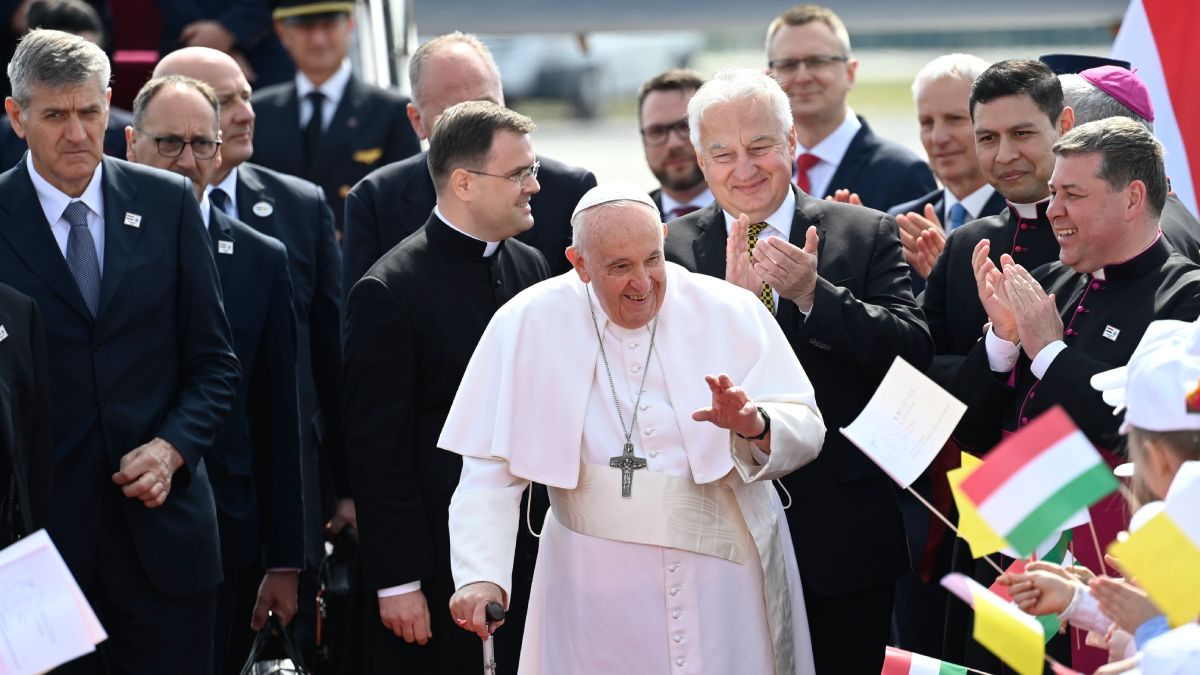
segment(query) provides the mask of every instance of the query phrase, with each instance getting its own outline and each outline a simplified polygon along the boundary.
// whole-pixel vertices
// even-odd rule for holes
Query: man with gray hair
[[[347,292],[384,253],[424,225],[436,202],[436,192],[428,170],[426,153],[422,153],[371,172],[348,193],[344,226],[344,286]],[[455,32],[432,38],[417,49],[408,65],[413,98],[406,108],[411,123],[420,139],[428,139],[439,115],[451,106],[469,100],[484,100],[504,105],[499,69],[487,47],[474,35]],[[563,254],[570,241],[569,214],[581,195],[596,184],[595,177],[587,171],[539,155],[540,169],[538,177],[542,190],[530,200],[535,226],[517,236],[519,240],[540,250],[554,275],[571,268]]]
[[[775,317],[815,387],[818,402],[829,429],[847,426],[866,404],[897,356],[922,369],[932,357],[932,342],[913,297],[894,217],[861,206],[817,199],[790,184],[790,163],[798,139],[786,96],[776,81],[750,68],[721,70],[700,89],[689,103],[689,125],[698,160],[716,200],[713,205],[672,222],[666,242],[666,255],[687,269],[724,279],[753,293]],[[806,548],[797,550],[818,672],[872,672],[881,668],[888,635],[895,580],[910,567],[893,482],[842,434],[829,434],[817,460],[782,479],[796,503],[786,514],[798,546],[819,542],[838,556],[816,555]]]
[[[1075,110],[1076,124],[1114,117],[1125,117],[1139,122],[1153,133],[1154,112],[1149,91],[1136,73],[1122,67],[1109,65],[1087,69],[1077,74],[1071,73],[1057,75],[1063,88],[1065,102]],[[1170,244],[1179,252],[1194,262],[1200,263],[1200,223],[1172,191],[1168,193],[1159,221],[1160,226]]]
[[[969,100],[972,82],[989,66],[987,62],[974,55],[955,53],[936,57],[919,71],[911,88],[916,102],[921,141],[934,174],[943,186],[917,199],[894,206],[887,212],[896,216],[906,259],[913,271],[914,296],[919,294],[941,247],[926,247],[929,253],[922,255],[918,243],[923,232],[930,229],[932,237],[944,236],[969,220],[1000,213],[1006,206],[1005,199],[985,180],[976,155]]]
[[[439,450],[435,442],[471,354],[492,315],[518,292],[550,275],[541,253],[513,238],[534,224],[527,200],[540,189],[539,166],[530,143],[532,120],[489,101],[468,101],[447,109],[429,139],[428,166],[439,200],[423,228],[382,257],[353,288],[347,302],[344,403],[351,484],[357,507],[365,590],[359,673],[465,673],[479,666],[478,639],[454,629],[447,606],[453,590],[446,513],[462,467],[459,457]],[[516,546],[522,557],[509,616],[519,631],[523,624],[537,540],[525,535]],[[521,643],[515,638],[500,643],[499,658],[505,673],[514,672]]]
[[[280,241],[261,234],[210,204],[204,194],[221,162],[218,98],[212,88],[196,79],[172,75],[147,81],[134,100],[134,125],[128,128],[128,160],[185,175],[191,181],[211,236],[209,247],[217,258],[224,308],[233,336],[233,347],[244,371],[229,420],[219,435],[208,465],[216,503],[224,579],[218,589],[214,644],[214,669],[217,674],[240,668],[255,634],[273,611],[286,626],[297,612],[298,576],[305,563],[297,384],[296,325],[286,249]]]
[[[66,665],[64,673],[211,673],[216,586],[222,578],[214,500],[205,462],[233,403],[239,371],[221,302],[218,275],[192,184],[183,178],[106,157],[101,152],[109,98],[109,64],[102,50],[82,38],[57,31],[35,30],[23,40],[8,67],[14,94],[4,102],[12,127],[29,142],[29,154],[0,178],[0,280],[34,298],[45,318],[54,426],[55,501],[49,531],[109,635],[98,652]]]
[[[575,209],[570,257],[575,271],[534,286],[501,308],[488,326],[467,368],[437,446],[463,455],[462,475],[450,506],[450,546],[456,591],[449,610],[462,629],[487,637],[486,604],[510,602],[513,546],[521,492],[531,480],[548,486],[552,508],[544,520],[521,657],[521,673],[814,673],[801,584],[780,498],[768,482],[814,460],[825,432],[808,379],[778,326],[753,295],[664,261],[664,226],[650,196],[635,186],[613,182],[588,191]]]

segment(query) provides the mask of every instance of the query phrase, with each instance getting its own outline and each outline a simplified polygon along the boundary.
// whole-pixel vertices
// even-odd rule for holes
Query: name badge
[[[223,241],[218,241],[218,253],[221,254],[232,255],[234,251],[234,242],[230,241],[225,241],[221,240]]]
[[[1119,329],[1111,325],[1106,325],[1102,336],[1112,341],[1116,341],[1120,332]]]
[[[139,229],[142,218],[139,214],[137,214],[127,212],[124,217],[124,225]]]
[[[3,325],[0,325],[0,341],[1,341],[5,340],[8,336],[6,329]]]
[[[259,201],[252,206],[252,212],[257,216],[264,217],[270,216],[273,212],[273,207],[268,201]]]

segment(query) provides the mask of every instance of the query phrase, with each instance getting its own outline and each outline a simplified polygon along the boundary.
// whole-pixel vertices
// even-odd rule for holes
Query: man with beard
[[[714,200],[696,160],[694,151],[690,143],[687,116],[687,104],[704,81],[700,73],[687,69],[672,69],[653,77],[642,85],[638,98],[639,126],[647,162],[651,170],[660,183],[660,188],[649,193],[659,209],[664,223],[705,207]]]

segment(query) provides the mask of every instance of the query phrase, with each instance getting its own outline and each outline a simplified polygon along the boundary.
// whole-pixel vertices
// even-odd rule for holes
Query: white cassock
[[[770,482],[815,458],[825,434],[809,382],[781,330],[755,296],[723,281],[694,274],[668,263],[666,293],[632,443],[648,467],[633,472],[631,500],[620,497],[621,471],[609,466],[609,459],[621,454],[624,438],[582,283],[574,271],[536,285],[515,297],[495,315],[470,362],[438,444],[463,455],[463,473],[450,508],[451,557],[456,586],[490,580],[509,592],[520,496],[530,480],[547,484],[553,506],[544,523],[522,648],[520,673],[725,674],[814,674],[800,577],[780,498]],[[709,423],[692,421],[691,413],[712,403],[703,375],[726,373],[772,417],[771,455]],[[650,326],[630,331],[610,322],[596,301],[595,310],[627,429],[650,345]]]

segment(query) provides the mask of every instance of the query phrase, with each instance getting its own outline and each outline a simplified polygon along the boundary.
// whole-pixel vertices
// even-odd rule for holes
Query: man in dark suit
[[[828,429],[844,427],[860,413],[897,356],[922,369],[933,355],[931,341],[913,297],[893,217],[859,206],[815,199],[791,186],[789,165],[797,139],[784,93],[771,78],[746,68],[718,72],[693,98],[689,123],[698,133],[697,157],[716,200],[715,204],[671,223],[665,246],[667,258],[692,270],[726,279],[755,293],[773,312],[814,385],[817,401]],[[880,669],[888,637],[895,580],[910,566],[893,482],[843,436],[828,433],[817,460],[782,479],[795,502],[787,512],[803,583],[817,672],[874,672]],[[740,254],[727,260],[727,242]],[[820,553],[810,547],[819,541]]]
[[[159,53],[165,55],[174,50],[189,47],[207,47],[226,53],[236,60],[248,80],[264,87],[284,82],[294,75],[294,65],[272,29],[272,2],[268,0],[155,0],[162,18],[162,38]]]
[[[698,72],[688,69],[672,69],[651,78],[643,84],[638,94],[638,115],[640,132],[647,163],[661,186],[649,193],[658,208],[664,223],[700,209],[712,203],[713,197],[696,162],[687,124],[687,106],[695,92],[705,81]]]
[[[921,197],[889,208],[888,213],[897,217],[906,260],[912,269],[914,295],[920,295],[935,258],[920,255],[917,243],[924,230],[933,230],[929,236],[944,236],[966,222],[998,213],[1006,207],[1005,199],[984,179],[976,154],[969,105],[971,83],[989,66],[985,60],[966,54],[949,54],[935,58],[918,72],[912,87],[917,109],[921,140],[934,173],[943,186]]]
[[[44,329],[38,307],[32,299],[4,284],[0,284],[0,384],[0,455],[0,547],[7,546],[15,540],[47,525],[53,509],[52,436],[48,365]]]
[[[99,652],[67,665],[67,672],[143,672],[208,673],[211,667],[215,590],[221,575],[215,505],[204,461],[232,405],[239,373],[221,303],[218,276],[195,197],[187,180],[101,156],[101,134],[107,122],[109,62],[100,49],[75,35],[41,30],[28,34],[8,67],[15,95],[6,100],[7,115],[31,148],[25,160],[0,177],[0,279],[35,299],[46,320],[54,421],[55,508],[49,531],[110,635]]]
[[[770,24],[767,33],[768,72],[780,83],[789,98],[798,140],[794,162],[796,184],[806,193],[819,198],[841,189],[857,194],[863,205],[882,210],[929,193],[937,186],[928,166],[906,148],[875,135],[862,117],[855,116],[845,99],[854,85],[859,61],[852,56],[849,36],[843,23],[829,8],[813,5],[797,5],[783,13]]]
[[[276,32],[298,68],[295,80],[256,91],[252,100],[258,119],[255,134],[255,163],[277,171],[307,179],[323,187],[334,214],[337,231],[341,232],[345,197],[354,184],[375,169],[421,152],[420,143],[405,116],[408,98],[365,82],[352,72],[348,54],[354,29],[353,4],[306,0],[286,0],[274,11]]]
[[[462,457],[439,449],[436,442],[467,364],[494,311],[520,291],[550,275],[541,253],[511,237],[534,226],[531,211],[513,205],[540,190],[538,165],[527,135],[534,129],[530,119],[489,102],[464,102],[446,111],[430,139],[429,163],[438,194],[437,204],[423,229],[389,251],[354,287],[347,306],[345,409],[352,483],[358,509],[366,585],[378,599],[366,598],[361,673],[459,673],[478,666],[478,638],[454,627],[448,601],[454,592],[446,514],[461,471]],[[516,623],[509,639],[498,642],[498,664],[515,673],[528,597],[532,555],[517,555],[515,586],[505,623]],[[536,551],[536,541],[526,533],[517,544],[519,553]]]
[[[341,429],[341,322],[340,255],[333,229],[333,218],[320,188],[312,183],[247,163],[253,151],[254,110],[249,103],[251,90],[236,63],[225,54],[206,48],[189,48],[168,54],[157,66],[154,75],[180,74],[208,83],[215,90],[221,103],[222,159],[207,193],[213,207],[237,218],[262,234],[278,239],[287,249],[297,322],[297,349],[307,570],[301,575],[300,608],[296,628],[307,645],[314,637],[306,633],[315,629],[315,570],[324,554],[322,525],[332,517],[331,527],[339,530],[345,524],[353,524],[353,505],[346,480]]]
[[[208,467],[216,501],[225,579],[219,587],[214,656],[216,673],[240,669],[253,634],[246,628],[260,629],[271,610],[288,624],[296,612],[298,575],[304,561],[296,358],[295,318],[286,251],[281,242],[260,234],[210,205],[203,195],[220,163],[218,100],[210,86],[190,78],[169,76],[148,81],[134,101],[135,126],[129,129],[129,160],[182,174],[191,180],[211,235],[235,352],[244,372],[229,419],[214,448]]]
[[[349,289],[385,252],[424,225],[437,200],[428,170],[426,154],[422,153],[370,173],[347,196],[343,247],[345,255],[345,288]],[[504,105],[499,71],[487,47],[473,35],[456,33],[434,37],[416,50],[408,66],[414,98],[407,108],[410,121],[420,139],[428,138],[438,115],[447,108],[466,100],[486,100]],[[592,173],[539,155],[541,192],[530,200],[535,226],[516,238],[542,252],[554,275],[571,269],[564,252],[571,239],[570,216],[580,197],[597,183]]]

